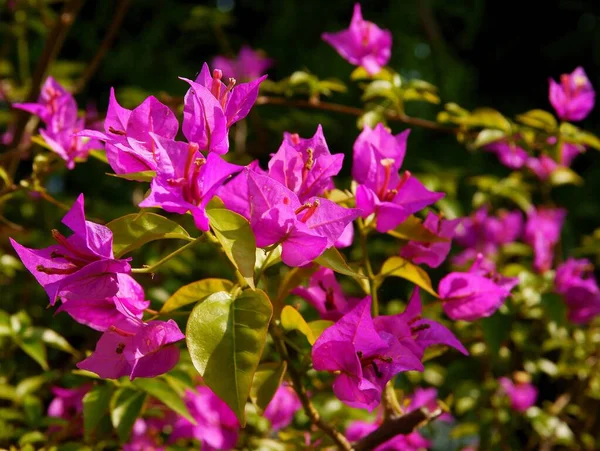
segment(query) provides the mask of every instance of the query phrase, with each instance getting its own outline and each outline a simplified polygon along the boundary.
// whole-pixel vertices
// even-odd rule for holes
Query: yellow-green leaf
[[[394,229],[387,232],[390,235],[400,239],[427,243],[442,242],[448,242],[449,239],[440,237],[423,226],[423,220],[411,215],[402,223]]]
[[[523,124],[528,125],[534,128],[541,129],[550,132],[555,131],[557,127],[557,122],[554,116],[550,113],[546,111],[539,109],[535,109],[519,115],[515,118]]]
[[[151,182],[156,175],[156,171],[147,170],[149,171],[145,171],[130,173],[123,174],[105,173],[112,177],[124,179],[129,181],[144,182]]]
[[[190,283],[182,287],[173,294],[164,304],[160,311],[162,313],[167,313],[186,305],[200,301],[214,293],[221,291],[230,291],[233,287],[234,284],[230,281],[225,279],[209,278]]]
[[[366,277],[358,273],[350,268],[345,259],[342,255],[336,248],[333,247],[328,249],[320,256],[314,261],[323,266],[331,269],[338,273],[350,276],[356,278],[364,278]]]
[[[326,329],[335,323],[331,322],[333,321],[325,320],[316,320],[308,323],[309,328],[310,328],[313,335],[314,340],[316,341],[324,331]]]
[[[384,279],[385,277],[392,276],[399,277],[408,280],[417,285],[436,297],[439,297],[432,286],[431,280],[427,272],[420,267],[398,256],[394,256],[385,261],[378,276],[379,279]]]
[[[294,307],[288,305],[283,308],[281,315],[281,324],[284,329],[288,331],[296,330],[306,336],[307,339],[310,344],[313,345],[316,339],[313,334],[312,330],[302,316]]]
[[[250,287],[254,288],[254,271],[256,256],[256,243],[254,235],[247,220],[240,215],[232,211],[222,208],[207,208],[207,214],[210,220],[210,224],[216,237],[221,244],[226,254],[244,278]]]

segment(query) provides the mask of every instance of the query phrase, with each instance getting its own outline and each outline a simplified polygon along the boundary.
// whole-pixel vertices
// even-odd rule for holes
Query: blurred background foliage
[[[407,78],[423,79],[437,86],[442,103],[455,102],[467,109],[489,105],[509,117],[536,108],[548,109],[548,77],[556,78],[582,64],[595,88],[600,88],[600,2],[578,0],[550,0],[530,10],[521,1],[469,0],[460,3],[441,0],[370,0],[362,3],[364,17],[392,31],[394,41],[390,66]],[[150,94],[162,98],[183,95],[187,85],[176,77],[192,77],[217,54],[235,55],[243,43],[264,50],[276,63],[268,72],[271,80],[280,80],[298,70],[310,71],[321,79],[342,79],[349,90],[333,94],[331,101],[358,107],[362,91],[348,76],[353,68],[320,39],[321,32],[341,30],[349,23],[353,1],[218,0],[214,1],[133,0],[116,38],[97,72],[77,97],[78,105],[94,104],[100,112],[105,111],[110,87],[114,85],[121,105],[132,108]],[[490,372],[500,375],[525,363],[526,370],[539,373],[540,403],[553,403],[569,384],[568,371],[593,371],[579,356],[597,353],[597,337],[587,334],[560,336],[558,322],[553,336],[545,326],[528,327],[539,312],[530,309],[510,331],[505,326],[508,312],[528,304],[527,289],[535,291],[538,278],[523,286],[503,314],[464,328],[460,335],[475,343],[483,337],[489,348],[470,349],[479,359],[458,358],[456,353],[439,358],[414,380],[439,387],[441,396],[454,403],[458,416],[470,414],[469,421],[490,425],[515,419],[476,409],[477,403],[490,407],[489,390],[468,376]],[[58,340],[47,339],[48,348],[26,351],[45,367],[46,353],[52,368],[43,383],[69,376],[79,350],[92,349],[98,335],[47,308],[45,294],[15,258],[8,243],[8,235],[36,248],[49,244],[48,230],[56,228],[64,212],[57,206],[21,192],[1,204],[3,221],[0,225],[0,308],[12,315],[27,310],[12,319],[0,317],[0,381],[11,386],[40,372],[34,360],[28,359],[13,334],[38,335],[41,330],[26,332],[31,327],[59,330],[78,352]],[[0,0],[0,131],[9,127],[9,107],[3,96],[16,100],[23,97],[51,26],[61,8],[62,1],[24,0]],[[467,181],[483,173],[505,178],[509,172],[489,153],[467,151],[452,135],[415,128],[410,135],[405,167],[422,173],[450,194],[446,207],[455,216],[469,214],[477,187]],[[248,121],[248,136],[243,149],[234,148],[243,163],[255,158],[264,160],[278,148],[284,130],[311,137],[318,124],[322,124],[331,152],[347,154],[344,173],[349,184],[351,148],[358,133],[357,118],[336,113],[266,105],[255,107]],[[81,191],[85,193],[88,216],[108,221],[128,213],[144,194],[145,186],[106,176],[108,166],[94,158],[70,171],[61,168],[44,182],[49,194],[69,205]],[[570,255],[581,246],[581,235],[590,235],[600,223],[600,156],[592,150],[577,158],[572,168],[586,180],[583,186],[566,185],[553,190],[554,201],[569,208],[563,239],[563,254]],[[119,0],[87,1],[83,6],[50,73],[67,86],[77,80],[96,51],[108,28]],[[209,246],[199,246],[170,261],[155,278],[143,281],[153,302],[163,301],[180,286],[201,278],[227,276],[228,269]],[[48,385],[40,392],[41,383],[17,392],[0,388],[0,398],[29,406],[23,424],[34,425],[41,421],[39,399],[48,399]],[[381,288],[390,312],[400,310],[398,299],[405,299],[409,287],[395,278]],[[134,253],[134,263],[152,263],[177,245],[163,240]],[[407,106],[409,115],[434,120],[442,106],[418,102]],[[383,236],[372,243],[371,255],[381,260],[390,254],[390,240]],[[549,415],[536,417],[532,424],[540,436],[558,428]],[[580,126],[593,132],[600,130],[600,114],[597,108]],[[31,158],[20,161],[15,181],[28,176],[32,169]],[[516,435],[505,442],[508,450],[531,426],[513,425]],[[456,436],[472,436],[477,430],[468,420]],[[557,349],[568,348],[572,357],[556,363]],[[591,236],[586,241],[588,248],[600,249],[600,238]],[[577,418],[588,405],[583,400],[570,415]],[[389,123],[395,134],[406,128],[401,122]],[[516,207],[507,199],[495,200],[495,206]],[[540,358],[540,340],[553,339],[545,345],[545,356]],[[538,299],[536,305],[557,305],[549,299]],[[515,347],[501,349],[509,335]],[[595,396],[600,399],[600,381],[596,381]],[[565,378],[557,384],[551,380],[560,373]],[[409,379],[402,376],[401,385],[410,388]],[[11,334],[2,333],[4,325],[10,323]],[[184,217],[175,219],[193,229]],[[349,291],[360,291],[350,283]]]

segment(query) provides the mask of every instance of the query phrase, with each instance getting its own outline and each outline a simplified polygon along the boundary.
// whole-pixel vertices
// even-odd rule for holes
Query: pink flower
[[[239,423],[233,411],[207,387],[199,385],[194,392],[188,388],[185,392],[184,400],[189,411],[196,421],[196,425],[181,416],[175,423],[170,438],[171,444],[182,438],[199,440],[202,444],[202,451],[225,450],[230,450],[234,448],[238,439]]]
[[[160,321],[152,321],[145,323],[135,317],[124,316],[106,330],[99,340],[93,353],[88,358],[77,364],[78,368],[93,372],[104,378],[114,379],[128,375],[131,380],[137,377],[154,377],[170,371],[178,362],[180,353],[175,343],[185,338],[176,323],[172,319],[166,322]]]
[[[271,423],[273,430],[278,430],[287,427],[292,421],[296,412],[302,407],[301,403],[296,393],[292,387],[286,383],[282,383],[277,390],[273,398],[269,403],[264,413],[264,417],[268,419]]]
[[[389,61],[391,54],[392,36],[390,31],[379,28],[376,24],[363,20],[360,4],[356,3],[354,7],[354,11],[351,23],[349,29],[334,33],[323,33],[321,38],[334,47],[339,54],[351,64],[364,67],[369,74],[373,75],[379,72]]]
[[[500,140],[491,143],[485,146],[484,149],[485,150],[495,153],[501,163],[505,166],[511,169],[518,169],[524,166],[527,160],[528,156],[527,152],[523,149],[515,144],[514,142],[505,140]]]
[[[11,238],[11,243],[24,264],[46,291],[50,299],[53,306],[59,296],[64,299],[104,299],[116,295],[118,291],[118,273],[130,273],[129,259],[114,259],[112,247],[113,235],[108,227],[85,220],[84,205],[84,198],[82,193],[61,221],[75,233],[67,238],[55,229],[51,232],[57,244],[44,249],[30,249],[20,245]]]
[[[249,80],[257,78],[265,74],[265,71],[274,64],[271,59],[264,56],[259,52],[252,49],[251,47],[244,45],[241,48],[237,57],[233,59],[222,56],[218,56],[214,58],[211,65],[221,70],[226,77],[232,77],[241,80]]]
[[[560,238],[560,233],[567,213],[565,209],[556,208],[540,207],[536,209],[532,207],[528,214],[524,235],[524,241],[533,247],[534,251],[534,262],[533,266],[535,270],[541,273],[551,269],[554,258],[554,248]]]
[[[560,84],[556,83],[553,79],[549,79],[549,99],[558,116],[563,120],[572,121],[579,121],[585,119],[593,108],[595,103],[595,92],[583,68],[578,66],[571,74],[563,74],[560,78]]]
[[[500,385],[505,393],[509,398],[511,403],[511,407],[515,410],[522,413],[535,404],[538,393],[537,388],[530,383],[520,381],[513,383],[510,379],[503,377],[499,379]]]
[[[593,274],[594,269],[592,263],[586,259],[575,259],[571,258],[556,268],[555,285],[556,292],[563,296],[567,305],[569,320],[580,325],[588,322],[598,315],[600,315],[600,290]]]

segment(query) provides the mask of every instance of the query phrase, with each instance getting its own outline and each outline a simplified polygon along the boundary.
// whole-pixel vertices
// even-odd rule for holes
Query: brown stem
[[[312,101],[300,99],[289,99],[284,97],[264,96],[259,96],[256,101],[256,105],[277,105],[300,108],[321,110],[341,113],[356,116],[360,116],[364,114],[364,110],[360,108],[320,101]],[[424,119],[407,116],[406,114],[400,114],[396,112],[386,112],[385,116],[387,120],[401,122],[418,127],[449,133],[456,133],[458,129],[441,126],[435,122]]]
[[[340,450],[349,451],[353,451],[353,448],[344,435],[331,425],[322,419],[319,413],[315,408],[310,400],[307,392],[302,382],[302,377],[297,371],[289,354],[280,329],[276,326],[272,326],[270,332],[281,358],[287,362],[287,369],[293,384],[293,387],[297,394],[303,407],[305,413],[311,422],[329,436]]]
[[[101,62],[110,48],[119,30],[123,20],[131,4],[131,0],[118,0],[116,8],[111,22],[102,42],[98,48],[96,53],[73,89],[73,93],[77,93],[81,92],[97,70]]]
[[[381,444],[400,434],[404,435],[409,434],[418,427],[434,419],[442,413],[440,409],[432,414],[423,409],[417,409],[406,414],[383,422],[380,427],[354,444],[354,451],[368,451],[374,449]]]
[[[25,102],[35,102],[39,95],[41,83],[45,76],[49,67],[56,57],[63,44],[67,34],[71,27],[80,9],[83,4],[84,0],[69,0],[65,4],[56,23],[50,33],[46,42],[31,80],[31,87]],[[29,117],[29,113],[19,110],[17,113],[17,117],[13,139],[10,147],[17,147],[20,143]]]

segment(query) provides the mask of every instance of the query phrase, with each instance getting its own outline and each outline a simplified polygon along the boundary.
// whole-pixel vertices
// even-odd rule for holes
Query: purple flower
[[[264,417],[270,421],[273,430],[279,430],[288,426],[292,421],[296,412],[302,407],[301,403],[292,387],[286,383],[282,383],[277,390],[274,396],[268,405],[264,412]]]
[[[144,310],[149,307],[150,302],[146,300],[143,288],[130,276],[126,274],[117,274],[118,292],[112,297],[96,299],[80,298],[76,298],[63,301],[62,305],[57,309],[57,313],[64,311],[70,315],[74,320],[80,323],[99,331],[105,331],[125,315],[129,315],[141,319],[143,315]]]
[[[417,264],[424,264],[432,268],[436,268],[440,266],[446,258],[451,248],[451,239],[455,235],[455,231],[462,219],[446,220],[432,212],[428,212],[427,217],[423,223],[423,226],[438,237],[449,239],[445,242],[438,242],[428,243],[411,241],[401,248],[400,256]]]
[[[175,423],[170,438],[171,443],[183,438],[196,439],[202,442],[202,451],[223,450],[232,450],[236,444],[240,427],[238,420],[232,410],[207,387],[199,385],[194,392],[188,388],[185,392],[184,400],[189,411],[196,421],[195,425],[181,416]]]
[[[323,33],[321,38],[334,47],[339,54],[351,64],[364,67],[369,74],[373,75],[379,72],[389,61],[391,54],[392,36],[390,31],[382,29],[372,22],[363,20],[360,4],[356,3],[354,9],[352,20],[349,29],[334,33]]]
[[[321,125],[319,125],[315,134],[312,138],[304,139],[295,134],[286,133],[278,152],[273,155],[268,164],[269,169],[267,175],[278,181],[296,194],[301,202],[306,202],[309,198],[322,195],[324,191],[334,187],[332,177],[337,175],[342,167],[344,155],[340,154],[331,155],[324,137]]]
[[[536,271],[541,273],[551,269],[554,257],[554,248],[560,238],[560,234],[566,214],[566,210],[558,208],[539,207],[537,210],[532,207],[528,214],[524,235],[524,241],[533,247],[534,251],[534,262],[533,266]]]
[[[559,166],[553,159],[546,155],[542,155],[538,158],[530,157],[527,160],[526,165],[541,181],[546,181],[551,175]]]
[[[428,319],[422,317],[422,306],[420,296],[420,290],[416,286],[404,312],[400,314],[389,316],[377,316],[373,321],[376,330],[381,334],[389,334],[393,336],[415,356],[420,360],[422,359],[426,348],[436,345],[443,345],[453,347],[465,355],[469,354],[468,352],[449,329],[435,321]]]
[[[229,78],[227,86],[222,81],[222,72],[216,68],[211,75],[208,65],[204,64],[201,71],[195,81],[182,79],[190,84],[190,88],[184,98],[184,116],[182,128],[183,134],[189,142],[197,144],[202,151],[211,151],[221,154],[227,153],[229,147],[228,136],[229,127],[246,116],[257,99],[260,84],[264,81],[266,75],[247,83],[236,85],[235,78]]]
[[[459,245],[468,248],[452,259],[453,263],[460,265],[466,264],[476,258],[479,253],[483,254],[486,257],[493,257],[497,252],[500,245],[507,244],[513,242],[519,238],[521,234],[523,226],[523,219],[520,211],[507,211],[503,210],[499,211],[497,216],[490,216],[486,207],[481,207],[470,217],[462,218],[462,221],[456,232],[455,240]]]
[[[157,164],[155,152],[155,143],[151,135],[157,135],[167,139],[175,139],[179,126],[177,119],[171,109],[152,96],[146,98],[142,104],[132,110],[121,107],[115,97],[114,89],[111,89],[107,114],[104,124],[104,133],[96,130],[85,130],[78,135],[92,137],[106,142],[106,152],[108,161],[115,173],[120,174],[157,170]]]
[[[505,140],[500,140],[491,143],[485,146],[484,149],[493,153],[495,153],[501,163],[505,166],[511,169],[518,169],[524,166],[526,163],[528,156],[527,152],[523,149],[515,144],[514,142]]]
[[[585,152],[585,146],[578,144],[571,143],[567,142],[563,142],[559,153],[560,155],[560,165],[566,167],[570,166],[575,157]],[[558,139],[554,136],[550,136],[546,141],[549,145],[556,145]]]
[[[398,435],[374,448],[373,451],[417,451],[431,447],[431,442],[424,438],[416,431],[406,435]],[[351,441],[358,441],[377,429],[380,424],[380,420],[373,423],[360,420],[355,420],[350,424],[346,430],[346,438]]]
[[[77,105],[73,96],[51,77],[48,77],[42,87],[37,103],[14,103],[13,107],[24,110],[38,116],[46,124],[46,128],[39,129],[40,133],[50,148],[66,162],[69,169],[74,169],[76,159],[86,159],[91,149],[101,147],[99,142],[81,137],[78,133],[85,128],[85,119],[78,119],[78,112]]]
[[[401,371],[415,370],[422,371],[423,367],[419,359],[391,333],[377,330],[371,316],[371,298],[367,297],[332,326],[326,329],[314,344],[312,351],[313,366],[317,370],[337,373],[333,386],[334,394],[342,401],[352,407],[373,409],[380,403],[382,391],[389,380]]]
[[[437,400],[438,398],[438,390],[432,387],[426,388],[417,387],[414,391],[412,395],[409,396],[410,404],[405,408],[407,413],[422,407],[426,407],[431,413],[439,408]],[[454,420],[451,414],[444,411],[437,419],[441,421],[450,422]]]
[[[51,417],[61,418],[69,421],[73,421],[83,413],[83,397],[88,393],[91,388],[91,384],[86,384],[76,388],[71,389],[55,386],[51,388],[52,393],[54,396],[48,407],[48,416]]]
[[[361,300],[357,298],[347,298],[342,291],[340,284],[337,281],[333,270],[323,267],[316,271],[312,276],[307,287],[300,286],[294,289],[292,293],[303,298],[315,308],[323,319],[336,321],[346,313]]]
[[[549,79],[549,99],[558,116],[563,120],[572,121],[579,121],[584,119],[594,107],[595,99],[595,92],[586,74],[582,67],[578,67],[570,74],[563,74],[560,78],[560,84],[556,83],[553,79]]]
[[[225,180],[234,173],[241,171],[242,167],[228,163],[215,153],[210,153],[206,158],[200,153],[196,144],[181,142],[163,138],[154,134],[157,164],[157,175],[152,181],[150,195],[140,203],[139,207],[160,207],[169,212],[184,214],[190,211],[199,230],[207,231],[209,227],[209,221],[205,211],[205,207]]]
[[[576,259],[570,258],[556,268],[555,285],[556,292],[562,295],[568,308],[568,316],[570,321],[579,324],[587,323],[600,313],[600,290],[593,274],[594,269],[592,263],[586,259]]]
[[[50,298],[50,302],[53,306],[58,296],[67,299],[104,299],[115,295],[118,290],[117,273],[130,273],[129,259],[115,259],[112,250],[112,233],[108,227],[85,220],[84,205],[84,198],[82,193],[61,221],[75,233],[67,238],[55,229],[51,232],[57,244],[44,249],[30,249],[20,245],[11,238],[11,243],[25,266],[43,287]]]
[[[244,45],[241,48],[237,57],[233,59],[222,56],[218,56],[214,58],[211,65],[220,69],[225,76],[235,78],[239,80],[249,80],[257,78],[265,74],[265,71],[274,64],[271,59],[264,56],[259,52],[252,49],[251,47]]]
[[[145,420],[139,417],[135,422],[132,429],[130,439],[127,443],[123,445],[123,451],[162,451],[167,449],[159,444],[160,435],[160,430],[153,429],[151,422]]]
[[[363,210],[362,217],[366,218],[372,214],[376,214],[377,220],[376,229],[380,232],[384,233],[396,227],[412,214],[434,203],[442,198],[445,194],[428,191],[408,170],[401,177],[398,173],[403,161],[406,149],[407,131],[394,136],[380,124],[373,130],[365,128],[354,144],[354,151],[352,176],[359,184],[356,191],[356,206]]]
[[[261,248],[282,244],[282,261],[290,266],[302,266],[312,261],[323,253],[327,248],[332,247],[347,227],[360,213],[358,209],[344,208],[329,200],[313,197],[302,204],[296,195],[282,184],[271,178],[246,169],[245,172],[248,184],[248,199],[250,207],[249,218],[252,229],[256,237],[256,245]]]
[[[535,404],[537,398],[538,392],[535,386],[527,382],[521,382],[513,383],[510,379],[503,377],[499,379],[500,385],[505,393],[510,399],[511,407],[515,410],[522,413]]]
[[[94,352],[88,358],[77,364],[78,368],[93,372],[104,378],[114,379],[128,375],[131,380],[137,377],[154,377],[166,373],[174,367],[179,359],[179,349],[173,344],[185,338],[176,323],[172,319],[166,322],[160,321],[152,321],[145,323],[138,319],[130,316],[124,316],[106,330],[98,341]]]
[[[481,318],[491,316],[500,306],[509,295],[511,290],[518,284],[518,279],[503,277],[482,266],[488,262],[480,254],[468,272],[453,272],[444,277],[439,283],[438,290],[444,311],[451,319],[458,320],[472,321]]]

